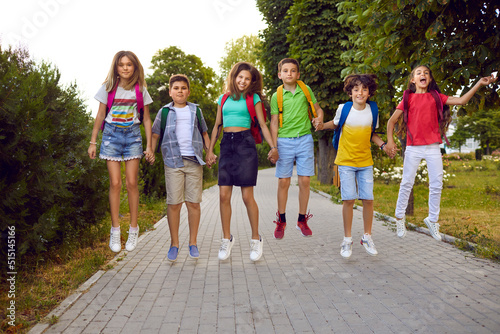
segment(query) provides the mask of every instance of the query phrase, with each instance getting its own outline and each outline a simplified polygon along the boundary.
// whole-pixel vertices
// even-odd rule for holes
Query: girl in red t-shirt
[[[467,93],[460,97],[449,97],[440,93],[440,90],[433,77],[431,70],[426,66],[418,66],[410,74],[408,89],[414,94],[409,94],[408,101],[408,110],[407,117],[403,117],[399,127],[398,136],[406,134],[407,138],[402,177],[395,213],[397,226],[397,236],[401,238],[406,236],[405,214],[410,194],[413,187],[418,167],[422,159],[426,159],[429,179],[429,216],[423,220],[436,240],[441,240],[438,221],[439,216],[443,174],[443,166],[440,148],[441,140],[441,135],[444,135],[451,120],[449,105],[465,105],[480,87],[496,81],[497,77],[491,76],[481,78]],[[387,123],[387,149],[393,151],[397,149],[393,137],[394,128],[404,109],[402,100]],[[438,92],[437,96],[441,99],[443,106],[443,112],[442,121],[438,120],[438,111],[437,102],[431,93],[432,89]]]

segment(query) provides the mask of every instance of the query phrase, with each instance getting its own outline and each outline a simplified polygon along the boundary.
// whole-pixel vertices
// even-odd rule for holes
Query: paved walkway
[[[136,250],[125,255],[120,254],[113,268],[99,273],[90,282],[87,290],[66,300],[56,324],[48,328],[45,333],[339,333],[500,333],[500,264],[478,259],[443,242],[438,242],[428,235],[410,231],[405,239],[397,239],[393,228],[380,220],[374,220],[373,237],[379,251],[377,258],[368,255],[358,241],[362,234],[362,213],[355,210],[353,229],[354,244],[352,257],[346,261],[338,254],[343,235],[341,207],[320,194],[311,193],[310,209],[314,216],[310,222],[314,237],[303,238],[292,223],[297,216],[298,188],[293,178],[287,208],[289,223],[284,240],[273,239],[277,183],[273,169],[260,171],[255,194],[260,210],[260,230],[264,240],[264,256],[254,264],[249,258],[250,227],[239,188],[233,190],[232,232],[236,240],[230,259],[222,262],[217,258],[221,235],[217,186],[209,189],[203,193],[202,218],[198,241],[201,257],[197,261],[188,257],[187,211],[182,211],[180,232],[181,248],[177,262],[172,264],[166,258],[170,241],[167,220],[160,221],[155,230],[142,236]]]

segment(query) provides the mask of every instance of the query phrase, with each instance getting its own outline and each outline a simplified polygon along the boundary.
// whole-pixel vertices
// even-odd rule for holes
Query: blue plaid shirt
[[[177,116],[172,102],[162,107],[162,109],[168,107],[170,110],[168,114],[163,140],[160,144],[165,165],[171,168],[179,168],[184,167],[184,165],[179,145],[175,131],[176,129],[176,122]],[[198,120],[196,116],[196,111],[197,105],[189,102],[186,104],[189,106],[191,113],[191,121],[192,143],[196,158],[200,165],[205,165],[203,158],[203,139],[198,129]],[[160,109],[155,118],[152,129],[152,132],[159,135],[161,130],[161,109]],[[201,127],[203,132],[207,132],[208,129],[202,113],[201,114]]]

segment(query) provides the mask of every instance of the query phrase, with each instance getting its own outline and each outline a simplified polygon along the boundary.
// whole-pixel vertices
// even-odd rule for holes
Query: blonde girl
[[[397,236],[401,238],[406,236],[405,215],[411,190],[414,184],[417,169],[422,159],[426,159],[429,179],[429,197],[428,201],[429,215],[423,220],[434,239],[440,241],[439,224],[440,200],[443,182],[443,164],[439,145],[442,143],[441,136],[445,134],[451,119],[451,114],[449,110],[449,105],[463,105],[467,103],[481,86],[487,85],[497,80],[493,76],[481,78],[467,93],[460,97],[447,96],[441,93],[429,67],[425,66],[417,66],[410,74],[408,89],[412,92],[408,97],[408,113],[403,117],[399,127],[398,135],[406,135],[406,146],[403,169],[403,173],[395,213],[397,225]],[[393,131],[398,120],[404,113],[404,102],[402,100],[389,120],[387,127],[387,148],[389,152],[396,150],[396,145],[393,138]],[[439,115],[438,106],[439,100],[434,98],[434,96],[440,99],[443,106],[442,116]]]
[[[256,145],[250,130],[251,121],[246,102],[247,95],[252,96],[258,121],[265,139],[271,147],[268,157],[272,161],[276,161],[278,157],[277,149],[265,122],[262,105],[262,76],[256,68],[247,62],[241,62],[234,65],[227,78],[226,91],[229,96],[221,108],[223,94],[219,99],[215,124],[212,132],[212,136],[206,159],[209,165],[215,164],[216,159],[213,150],[219,135],[219,128],[223,125],[224,132],[220,147],[220,152],[218,176],[218,182],[220,194],[220,212],[222,224],[223,236],[219,253],[219,259],[224,260],[229,258],[235,239],[230,233],[231,209],[231,198],[233,186],[241,186],[242,198],[247,209],[252,232],[250,247],[250,257],[252,261],[258,261],[262,255],[263,242],[258,230],[258,219],[259,213],[257,204],[254,198],[254,188],[256,184],[258,167],[258,159]]]
[[[126,183],[130,213],[130,228],[125,250],[132,251],[136,248],[139,232],[139,227],[137,223],[139,202],[138,179],[139,164],[143,154],[142,138],[139,123],[143,122],[146,135],[146,159],[150,162],[154,161],[154,154],[151,147],[152,129],[148,105],[152,103],[144,77],[144,70],[137,56],[132,51],[119,51],[114,57],[107,78],[95,96],[100,103],[93,129],[88,152],[90,158],[95,160],[97,148],[97,138],[100,127],[104,123],[104,128],[100,147],[99,158],[106,160],[110,179],[109,198],[112,225],[110,235],[110,249],[114,252],[121,252],[121,237],[119,221],[120,192],[122,184],[121,177],[121,161],[125,162]],[[137,84],[144,103],[142,116],[138,109],[136,88]],[[108,94],[117,91],[112,104],[107,113]]]

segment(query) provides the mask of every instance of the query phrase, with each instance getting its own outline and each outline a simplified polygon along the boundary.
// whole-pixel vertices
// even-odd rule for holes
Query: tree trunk
[[[412,188],[410,195],[407,208],[406,211],[406,215],[411,216],[415,215],[414,214],[414,201],[413,190]]]
[[[333,184],[333,168],[334,162],[336,155],[336,151],[335,151],[331,142],[331,134],[321,136],[318,140],[318,174],[318,179],[321,184]]]

